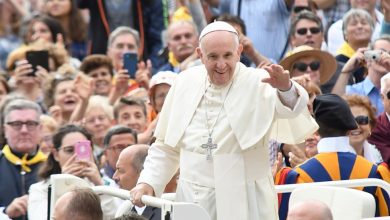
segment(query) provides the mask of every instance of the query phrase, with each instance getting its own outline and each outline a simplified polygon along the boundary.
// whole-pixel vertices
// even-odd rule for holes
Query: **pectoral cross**
[[[202,148],[207,150],[207,153],[206,160],[212,160],[212,149],[216,149],[217,148],[217,144],[213,144],[212,142],[212,138],[210,137],[208,137],[208,139],[207,143],[201,145]]]

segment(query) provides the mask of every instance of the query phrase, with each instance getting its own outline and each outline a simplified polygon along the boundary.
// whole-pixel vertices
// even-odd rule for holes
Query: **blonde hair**
[[[51,132],[56,132],[59,127],[59,125],[56,120],[52,117],[48,115],[41,115],[40,118],[40,122],[42,126],[46,128]]]
[[[92,110],[97,108],[101,108],[109,118],[111,120],[115,119],[114,118],[114,113],[113,106],[110,105],[109,102],[108,98],[103,96],[97,95],[92,95],[89,100],[88,107],[86,108],[85,115],[89,113]]]

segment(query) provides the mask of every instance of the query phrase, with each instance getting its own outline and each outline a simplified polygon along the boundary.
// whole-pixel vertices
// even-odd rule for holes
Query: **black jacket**
[[[160,66],[162,61],[158,57],[158,53],[162,47],[161,33],[165,28],[164,23],[163,8],[162,1],[158,0],[134,0],[133,4],[134,11],[130,12],[134,17],[135,29],[140,32],[140,45],[144,48],[142,56],[144,59],[149,58],[152,62],[154,67],[156,68]],[[107,19],[107,12],[105,6],[105,0],[77,0],[78,7],[84,9],[88,9],[90,14],[89,35],[89,54],[106,54],[108,37],[113,30],[110,29]]]

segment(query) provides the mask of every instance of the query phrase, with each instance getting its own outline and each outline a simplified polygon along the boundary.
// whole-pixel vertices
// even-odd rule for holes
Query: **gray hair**
[[[37,121],[39,121],[39,118],[42,113],[41,107],[37,104],[36,103],[29,100],[23,99],[17,99],[8,103],[5,107],[3,113],[4,117],[4,121],[5,123],[8,122],[8,116],[12,111],[17,110],[25,110],[30,109],[36,111],[37,115]]]
[[[190,24],[188,25],[192,26],[192,27],[194,31],[194,33],[197,37],[199,34],[198,29],[195,23],[191,20],[178,20],[180,21],[176,21],[170,24],[169,25],[167,30],[167,34],[168,40],[171,36],[170,37],[171,28],[172,26],[186,24]]]
[[[390,88],[386,88],[386,82],[389,81],[390,81],[390,72],[388,72],[388,73],[381,77],[381,92],[384,96],[387,91],[385,91],[390,89]]]
[[[313,22],[317,24],[321,31],[322,34],[324,29],[321,19],[317,15],[310,11],[305,10],[303,11],[298,13],[292,20],[290,27],[289,35],[290,37],[294,35],[296,30],[296,27],[299,21],[304,20],[308,20]]]
[[[104,112],[109,118],[110,120],[114,119],[113,110],[114,112],[113,106],[109,104],[109,101],[107,97],[99,95],[92,95],[89,100],[88,105],[85,111],[85,115],[88,115],[89,112],[97,108],[101,108]]]
[[[108,47],[111,47],[112,45],[112,44],[118,36],[126,34],[130,34],[135,38],[137,46],[138,48],[140,45],[140,39],[138,31],[129,27],[123,26],[119,26],[121,27],[118,27],[113,31],[110,33],[108,41]]]
[[[138,145],[134,145],[131,147],[136,147],[138,148],[134,156],[132,161],[132,165],[137,172],[140,173],[143,169],[143,165],[148,154],[149,145],[139,144]]]
[[[342,26],[343,36],[345,40],[347,26],[350,22],[352,19],[361,18],[366,19],[369,24],[371,28],[372,34],[375,28],[375,22],[372,17],[366,10],[360,9],[350,9],[343,17],[343,21]]]

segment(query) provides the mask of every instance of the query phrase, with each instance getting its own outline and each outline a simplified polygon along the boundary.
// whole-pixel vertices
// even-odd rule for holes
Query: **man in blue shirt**
[[[221,13],[227,13],[239,16],[245,22],[247,29],[247,36],[252,40],[256,50],[274,62],[278,62],[283,56],[287,48],[288,36],[290,25],[290,15],[294,0],[264,0],[260,1],[246,0],[221,0],[219,8]]]
[[[386,64],[386,60],[389,60],[390,44],[390,36],[384,35],[373,42],[370,49],[362,48],[356,51],[356,52],[344,66],[334,88],[331,92],[339,95],[348,94],[355,94],[363,96],[367,96],[370,100],[373,106],[375,106],[377,110],[377,115],[381,114],[384,110],[383,104],[381,100],[380,89],[380,80],[383,75],[390,71],[390,65]],[[361,82],[347,86],[347,84],[352,72],[363,65],[366,65],[368,73],[365,79]]]

